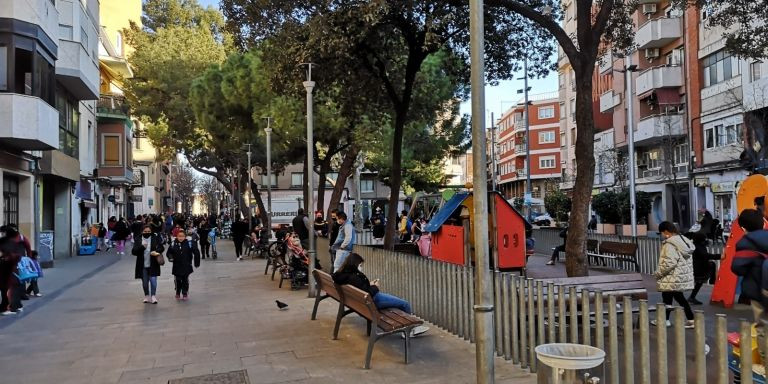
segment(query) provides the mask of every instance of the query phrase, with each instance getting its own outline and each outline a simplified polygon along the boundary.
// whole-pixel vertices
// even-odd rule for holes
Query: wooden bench
[[[570,277],[546,279],[542,279],[545,285],[551,282],[559,286],[569,287],[574,286],[577,292],[584,290],[594,291],[600,290],[604,297],[613,296],[631,296],[633,300],[648,299],[648,294],[642,274],[636,273],[625,273],[623,274],[613,274],[578,277]]]
[[[320,301],[330,297],[340,303],[334,328],[333,339],[336,340],[342,319],[350,313],[356,313],[367,320],[367,333],[369,340],[364,365],[369,370],[374,344],[380,339],[391,334],[404,333],[405,364],[409,362],[410,335],[413,328],[423,324],[423,320],[395,308],[377,309],[370,294],[350,285],[338,286],[329,274],[318,270],[313,271],[318,290],[312,315],[312,320],[316,319],[316,314]],[[321,291],[326,293],[320,296]],[[377,332],[378,328],[383,332]],[[345,311],[345,307],[350,308]]]
[[[607,259],[634,264],[634,268],[635,272],[639,272],[639,265],[637,261],[637,255],[638,245],[635,243],[621,242],[605,241],[601,241],[597,247],[597,251],[590,252],[588,248],[587,255],[589,262],[594,258],[597,259]]]

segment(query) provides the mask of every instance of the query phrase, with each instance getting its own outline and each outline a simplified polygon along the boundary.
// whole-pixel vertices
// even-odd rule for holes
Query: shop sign
[[[734,192],[736,188],[736,182],[734,181],[728,181],[730,182],[712,183],[711,185],[711,189],[713,193],[727,193]]]
[[[707,177],[697,177],[694,179],[694,183],[696,187],[705,187],[709,185],[709,178]]]
[[[134,202],[142,202],[143,200],[143,196],[141,195],[132,195],[131,197],[131,201]]]

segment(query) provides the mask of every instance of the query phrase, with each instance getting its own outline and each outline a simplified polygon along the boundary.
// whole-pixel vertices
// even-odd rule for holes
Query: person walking
[[[554,265],[558,261],[560,252],[565,252],[566,247],[567,239],[568,228],[566,227],[560,231],[559,235],[563,240],[562,244],[554,248],[550,261],[545,264],[547,265]]]
[[[148,303],[157,304],[158,302],[156,295],[157,289],[157,278],[161,273],[161,265],[158,259],[162,260],[162,252],[164,251],[163,242],[159,235],[153,234],[150,225],[145,225],[142,231],[141,240],[135,242],[131,253],[136,256],[135,273],[135,279],[141,279],[143,291],[145,296],[143,302]]]
[[[5,316],[14,315],[24,310],[21,301],[21,297],[23,289],[22,284],[14,274],[22,257],[31,253],[31,247],[28,240],[24,236],[20,234],[17,228],[13,223],[0,227],[1,236],[0,239],[0,292],[2,299],[0,303],[0,315]]]
[[[588,230],[591,234],[592,233],[596,232],[597,228],[597,220],[596,215],[592,214],[591,217],[590,221],[588,223]]]
[[[379,244],[383,243],[383,239],[385,235],[386,229],[386,218],[382,211],[381,207],[376,207],[374,215],[371,219],[372,225],[372,232],[375,243]]]
[[[243,243],[245,239],[248,235],[248,226],[247,222],[241,219],[238,219],[232,224],[231,229],[231,234],[234,244],[236,253],[236,257],[238,261],[242,261],[243,247]]]
[[[699,305],[704,304],[696,298],[696,297],[703,284],[709,280],[715,269],[714,260],[718,260],[722,257],[717,254],[713,254],[709,253],[706,247],[708,242],[705,233],[695,232],[686,235],[692,240],[694,247],[693,256],[694,287],[689,296],[688,301],[691,305]]]
[[[210,257],[210,247],[211,245],[209,236],[211,229],[207,220],[200,221],[200,224],[198,230],[198,234],[200,238],[200,248],[202,259],[206,259],[206,258]]]
[[[173,263],[172,272],[175,278],[175,289],[176,293],[175,298],[178,300],[188,300],[189,286],[189,275],[194,272],[193,263],[195,268],[200,267],[200,252],[196,244],[193,240],[187,238],[185,231],[183,230],[178,231],[175,239],[169,247],[167,253],[168,260]]]
[[[292,223],[293,231],[298,234],[303,249],[309,249],[309,241],[310,231],[312,231],[312,226],[303,208],[299,208],[296,216],[293,218]]]
[[[348,219],[346,213],[340,211],[336,213],[337,219],[337,223],[339,224],[340,228],[338,235],[331,249],[336,251],[336,256],[333,265],[333,271],[340,269],[346,258],[353,250],[356,240],[356,233],[353,225]]]
[[[128,238],[130,234],[130,229],[128,224],[122,216],[117,222],[114,227],[114,233],[110,239],[116,244],[116,250],[118,255],[125,255],[125,243]]]
[[[676,225],[667,220],[659,224],[659,232],[665,240],[662,242],[657,271],[653,274],[657,282],[657,288],[661,293],[664,304],[668,307],[666,315],[666,326],[670,326],[669,316],[671,312],[669,308],[674,300],[684,309],[687,320],[685,324],[685,328],[693,328],[694,324],[693,320],[694,316],[689,303],[686,299],[683,291],[694,289],[694,279],[692,259],[694,248],[692,242],[680,235]],[[655,320],[650,324],[657,325]]]
[[[400,237],[400,242],[403,243],[409,242],[411,237],[411,229],[412,223],[408,217],[408,213],[406,210],[402,210],[399,222],[399,226],[398,230]]]

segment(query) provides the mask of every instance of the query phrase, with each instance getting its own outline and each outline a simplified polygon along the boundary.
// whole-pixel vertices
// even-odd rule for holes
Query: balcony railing
[[[674,88],[683,86],[683,72],[681,66],[659,66],[648,69],[640,74],[636,80],[636,94],[641,95],[654,89],[667,88]]]
[[[118,95],[102,95],[99,99],[97,107],[97,112],[100,114],[113,115],[126,117],[129,116],[130,110],[130,106],[124,96]]]
[[[638,28],[635,39],[639,49],[656,48],[660,48],[678,39],[682,36],[682,19],[679,17],[674,17],[668,18],[665,17],[656,19],[649,20]]]

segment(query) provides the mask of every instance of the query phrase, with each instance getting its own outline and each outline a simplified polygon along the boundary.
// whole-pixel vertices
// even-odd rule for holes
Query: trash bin
[[[605,352],[598,348],[586,345],[566,343],[553,343],[536,346],[535,350],[538,361],[547,367],[540,366],[537,376],[537,384],[574,384],[578,383],[597,384],[604,375],[602,364],[605,358]]]

